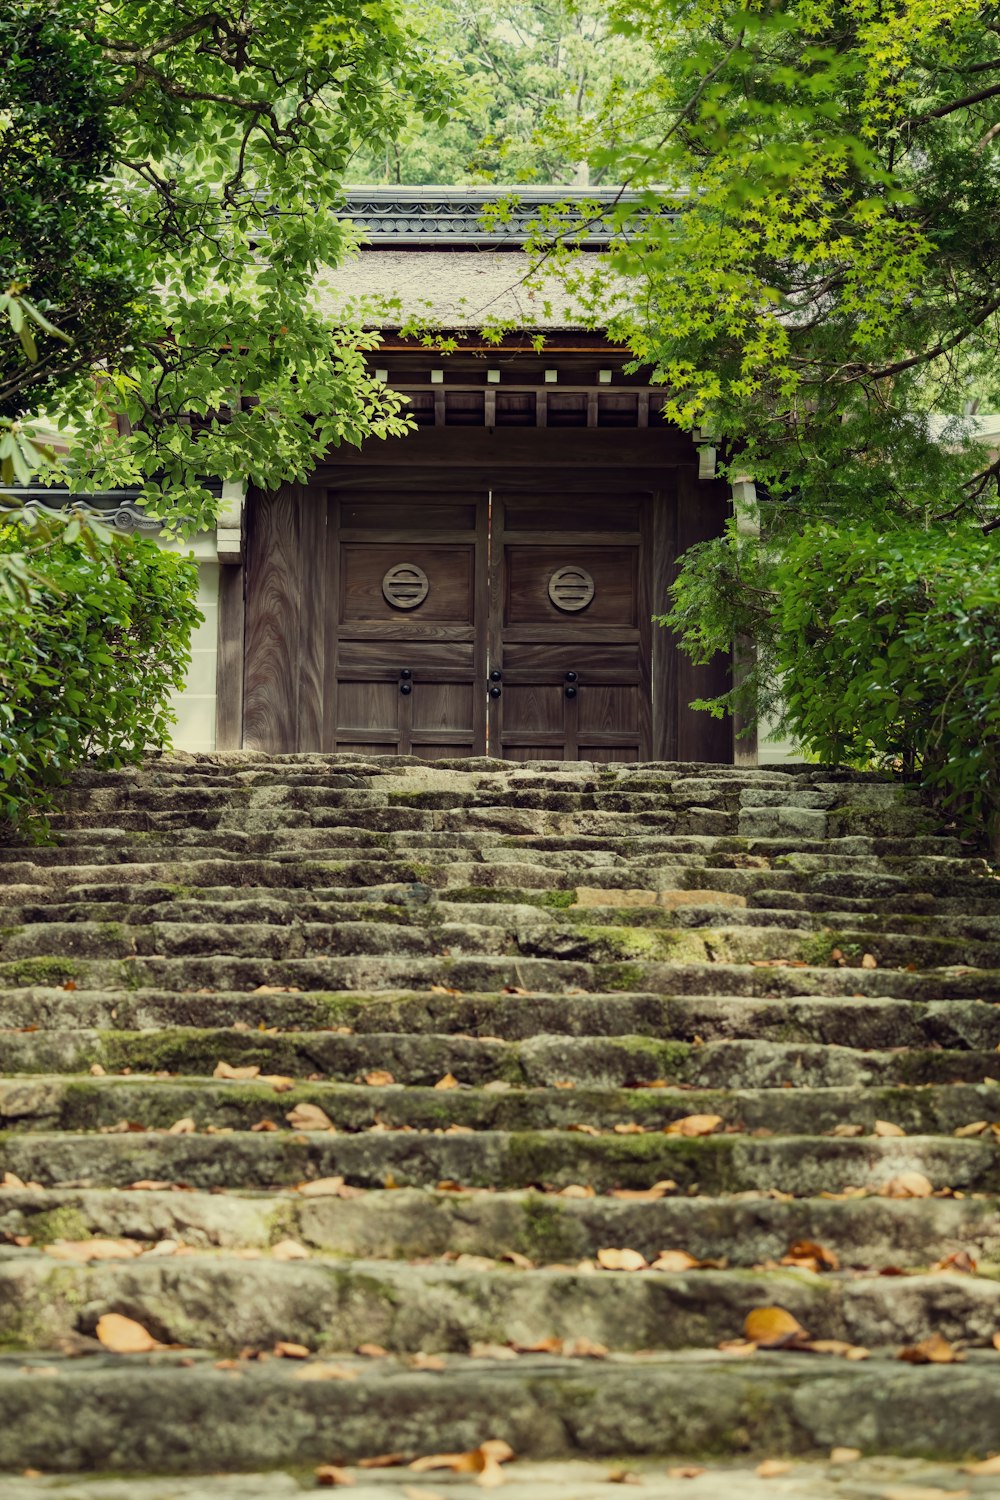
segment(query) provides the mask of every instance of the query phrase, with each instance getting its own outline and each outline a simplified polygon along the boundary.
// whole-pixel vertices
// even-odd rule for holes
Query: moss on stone
[[[0,987],[40,986],[49,987],[59,985],[78,976],[80,969],[79,963],[52,957],[33,957],[0,963]]]
[[[28,1229],[34,1246],[45,1246],[62,1240],[75,1241],[91,1238],[90,1224],[80,1210],[68,1204],[32,1215],[28,1223]]]

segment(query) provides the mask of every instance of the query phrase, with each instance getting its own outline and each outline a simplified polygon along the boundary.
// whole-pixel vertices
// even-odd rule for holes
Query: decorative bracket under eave
[[[220,564],[240,564],[243,559],[243,527],[247,485],[243,480],[223,482],[221,498],[216,527],[217,554]]]

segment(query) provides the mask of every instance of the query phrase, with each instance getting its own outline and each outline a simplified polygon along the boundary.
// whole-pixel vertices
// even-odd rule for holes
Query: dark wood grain
[[[251,490],[248,501],[243,747],[281,754],[297,747],[300,568],[300,488],[289,485],[273,495]]]

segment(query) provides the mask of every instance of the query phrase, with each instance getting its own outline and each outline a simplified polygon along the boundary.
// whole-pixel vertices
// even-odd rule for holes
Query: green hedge
[[[888,764],[916,772],[941,803],[976,831],[985,831],[996,845],[1000,831],[1000,531],[985,536],[979,528],[941,526],[885,532],[874,527],[813,525],[783,551],[770,580],[775,592],[775,664],[782,673],[787,725],[800,742],[825,761]]]
[[[167,743],[173,715],[168,705],[170,690],[182,687],[189,662],[191,630],[202,618],[195,604],[198,568],[193,560],[162,551],[151,539],[112,535],[98,544],[86,536],[52,539],[33,561],[42,577],[23,590],[0,594],[0,819],[21,836],[27,831],[43,833],[55,790],[85,761],[112,767],[139,761],[147,750]],[[25,547],[25,529],[10,524],[0,530],[0,554],[18,553]]]

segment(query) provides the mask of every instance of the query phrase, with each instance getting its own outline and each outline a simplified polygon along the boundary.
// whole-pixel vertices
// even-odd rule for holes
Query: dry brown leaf
[[[311,1257],[309,1250],[299,1242],[292,1239],[286,1239],[279,1242],[272,1247],[271,1254],[274,1260],[285,1262],[307,1260]]]
[[[518,1359],[517,1350],[509,1345],[486,1342],[481,1343],[473,1343],[470,1348],[470,1355],[474,1358],[481,1358],[499,1360]]]
[[[296,1086],[294,1078],[283,1075],[260,1075],[259,1082],[269,1085],[275,1093],[280,1093],[289,1091]]]
[[[872,1133],[876,1136],[884,1138],[897,1137],[903,1137],[907,1134],[902,1128],[892,1122],[884,1120],[878,1119],[874,1122]]]
[[[335,1196],[344,1196],[345,1183],[342,1176],[331,1176],[302,1183],[298,1185],[297,1190],[300,1195],[306,1197]]]
[[[607,1476],[607,1482],[612,1483],[634,1485],[638,1485],[642,1484],[642,1479],[638,1474],[622,1467],[611,1470]]]
[[[991,1341],[993,1348],[1000,1352],[1000,1331],[993,1334]]]
[[[307,1346],[299,1343],[280,1340],[273,1345],[273,1353],[275,1357],[295,1359],[309,1359],[312,1352]]]
[[[100,1077],[107,1076],[104,1067],[98,1063],[91,1064],[90,1071],[91,1076]]]
[[[584,1337],[579,1337],[563,1341],[562,1351],[565,1356],[579,1358],[605,1358],[609,1352],[608,1348],[602,1344]]]
[[[177,1120],[169,1127],[167,1133],[174,1135],[179,1135],[195,1133],[197,1129],[197,1125],[193,1117],[188,1116]]]
[[[409,1461],[409,1453],[395,1452],[370,1457],[357,1460],[355,1466],[362,1469],[379,1469],[406,1465]]]
[[[832,1338],[826,1339],[797,1341],[794,1348],[809,1352],[838,1356],[855,1361],[870,1358],[870,1351],[862,1346],[854,1345],[847,1341]]]
[[[452,1073],[448,1072],[433,1085],[435,1090],[449,1090],[460,1087],[459,1082]]]
[[[595,1196],[595,1189],[591,1186],[586,1186],[578,1184],[571,1184],[560,1189],[558,1195],[565,1198],[574,1199],[580,1199],[591,1198]]]
[[[651,1265],[651,1269],[663,1272],[678,1273],[701,1268],[704,1263],[683,1250],[675,1249],[662,1250]]]
[[[457,996],[461,994],[460,990],[439,984],[434,984],[429,987],[429,993],[453,996]]]
[[[666,1471],[667,1477],[671,1479],[691,1479],[696,1478],[707,1471],[703,1467],[695,1465],[687,1465],[685,1466],[677,1466],[670,1468]]]
[[[744,1337],[764,1349],[781,1348],[796,1340],[809,1338],[806,1331],[794,1316],[781,1307],[768,1306],[752,1309],[744,1321]]]
[[[323,1109],[313,1103],[303,1102],[295,1105],[284,1117],[294,1129],[302,1130],[307,1132],[318,1131],[331,1131],[335,1128],[332,1121]]]
[[[777,1459],[766,1459],[757,1466],[755,1472],[758,1477],[765,1479],[779,1477],[790,1472],[793,1466],[791,1462]]]
[[[219,1059],[213,1072],[213,1077],[217,1079],[236,1081],[252,1079],[257,1077],[260,1073],[260,1066],[252,1065],[234,1067]]]
[[[646,1259],[640,1252],[630,1249],[622,1249],[609,1248],[598,1250],[596,1258],[598,1263],[603,1269],[621,1271],[635,1271],[645,1269],[649,1266]]]
[[[733,1357],[748,1357],[757,1353],[758,1345],[754,1342],[742,1339],[732,1339],[720,1342],[716,1347],[719,1351]]]
[[[944,1257],[929,1269],[934,1272],[974,1274],[978,1265],[973,1257],[964,1250],[959,1250]]]
[[[317,1485],[321,1487],[348,1486],[355,1484],[355,1480],[347,1469],[336,1465],[319,1465],[314,1471]]]
[[[923,1198],[931,1196],[934,1190],[931,1182],[924,1174],[914,1171],[907,1171],[897,1175],[876,1189],[878,1195],[889,1198]]]
[[[529,1258],[517,1251],[508,1251],[500,1257],[501,1260],[509,1262],[519,1269],[523,1269],[530,1270],[535,1268],[535,1263]]]
[[[807,1240],[797,1240],[791,1244],[785,1256],[781,1260],[779,1264],[817,1270],[824,1269],[835,1271],[839,1269],[839,1258],[836,1253],[815,1242]]]
[[[1000,1454],[995,1454],[983,1460],[971,1462],[961,1466],[963,1472],[978,1476],[1000,1476]]]
[[[861,1124],[841,1123],[830,1129],[826,1134],[835,1138],[853,1138],[858,1137],[864,1134],[864,1128]]]
[[[862,1457],[862,1451],[856,1448],[844,1446],[835,1446],[830,1450],[829,1461],[834,1464],[842,1464],[855,1462]]]
[[[676,1189],[677,1183],[671,1179],[665,1179],[653,1184],[649,1189],[613,1189],[608,1196],[619,1200],[630,1201],[655,1201],[665,1196]]]
[[[371,1358],[387,1357],[389,1351],[378,1344],[372,1343],[364,1343],[357,1346],[355,1352],[359,1355]]]
[[[647,1133],[646,1128],[636,1122],[621,1122],[613,1125],[613,1133],[621,1135],[630,1135],[643,1134]]]
[[[99,1317],[95,1331],[97,1339],[110,1352],[120,1354],[147,1353],[165,1347],[150,1334],[140,1323],[121,1314],[109,1313]]]
[[[446,1362],[439,1356],[427,1353],[423,1351],[417,1351],[409,1360],[410,1368],[420,1371],[439,1372],[446,1370]]]
[[[984,1133],[989,1127],[989,1122],[983,1120],[979,1120],[955,1129],[953,1133],[954,1137],[959,1138],[968,1138],[978,1136]]]
[[[387,1070],[383,1069],[373,1069],[363,1075],[363,1082],[370,1086],[387,1086],[395,1083],[395,1079],[393,1074]]]
[[[665,1127],[664,1134],[689,1138],[705,1136],[714,1133],[723,1120],[720,1116],[709,1114],[693,1114],[675,1120]]]
[[[126,1239],[94,1238],[89,1240],[77,1241],[57,1241],[44,1247],[46,1253],[58,1259],[80,1262],[95,1260],[113,1260],[130,1259],[143,1254],[143,1245],[137,1241]]]
[[[905,1347],[898,1352],[897,1359],[914,1364],[950,1364],[964,1361],[964,1355],[940,1335],[936,1333],[914,1345]]]
[[[903,1486],[892,1486],[880,1492],[881,1500],[966,1500],[972,1493],[967,1487],[960,1490],[948,1490],[938,1487],[901,1485]]]
[[[865,953],[862,957],[860,966],[864,969],[876,969],[878,966],[878,962],[875,956],[870,953]]]
[[[279,1127],[274,1121],[268,1118],[264,1118],[250,1126],[250,1133],[269,1133],[277,1131]]]
[[[282,985],[273,985],[261,984],[250,991],[250,993],[259,994],[301,993],[301,990],[297,987]],[[259,1029],[264,1029],[263,1026]]]
[[[354,1381],[357,1377],[357,1372],[351,1368],[321,1361],[311,1361],[294,1370],[291,1378],[303,1381]]]
[[[546,1354],[560,1354],[564,1352],[564,1344],[562,1339],[554,1336],[529,1344],[523,1344],[515,1342],[513,1346],[519,1354],[541,1353]]]

